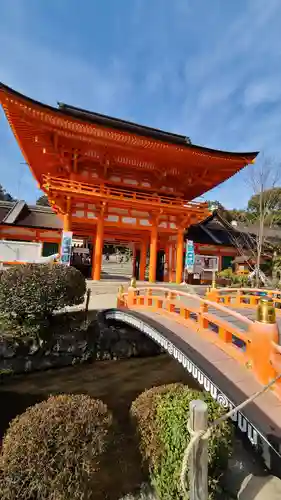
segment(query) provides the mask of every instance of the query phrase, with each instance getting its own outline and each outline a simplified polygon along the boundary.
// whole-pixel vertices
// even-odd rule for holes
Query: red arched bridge
[[[278,376],[281,370],[281,351],[278,327],[279,317],[281,323],[281,309],[276,309],[277,323],[274,319],[274,307],[268,321],[263,318],[259,321],[255,320],[257,307],[262,295],[271,297],[276,308],[281,306],[281,293],[277,291],[269,291],[254,289],[211,289],[204,298],[185,292],[156,286],[152,288],[130,288],[125,292],[120,290],[117,300],[117,308],[105,310],[102,314],[105,321],[115,321],[125,323],[139,330],[152,339],[180,363],[205,391],[209,392],[215,400],[228,410],[237,406]],[[281,475],[281,378],[271,388],[245,407],[234,414],[232,418],[242,433],[246,435],[251,443],[262,455],[267,466],[276,474]]]

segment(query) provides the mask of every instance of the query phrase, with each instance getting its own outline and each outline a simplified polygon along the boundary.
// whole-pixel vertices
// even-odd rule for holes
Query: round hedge
[[[53,313],[54,310],[58,310],[67,306],[77,305],[83,302],[86,289],[86,281],[82,274],[75,268],[58,264],[26,264],[24,265],[14,266],[2,273],[0,284],[0,311],[8,317],[22,322],[29,318],[46,318]]]
[[[99,457],[105,451],[109,429],[112,423],[111,415],[104,404],[85,395],[60,395],[55,396],[28,409],[12,421],[3,441],[0,465],[1,478],[1,500],[77,500],[86,500],[94,498],[94,490],[97,483],[97,472],[99,468]]]
[[[223,410],[212,398],[208,393],[192,390],[182,384],[172,384],[164,386],[156,387],[142,393],[132,404],[131,413],[136,425],[140,444],[140,450],[144,465],[148,467],[151,482],[161,500],[180,500],[184,498],[180,482],[180,474],[184,452],[190,438],[187,428],[189,416],[189,403],[195,399],[203,399],[208,405],[208,414],[209,422],[213,421],[223,414]],[[228,459],[232,450],[232,426],[229,422],[225,422],[220,426],[215,428],[208,442],[209,466],[209,485],[210,497],[219,492],[222,473],[227,469]]]

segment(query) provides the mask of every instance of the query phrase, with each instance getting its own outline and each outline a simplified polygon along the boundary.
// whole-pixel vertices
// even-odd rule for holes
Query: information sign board
[[[60,260],[62,264],[70,266],[72,243],[73,233],[69,231],[65,232],[65,230],[62,234],[61,251]]]
[[[185,265],[185,270],[186,268],[189,273],[192,273],[193,271],[195,259],[194,244],[192,240],[188,240],[186,243]]]

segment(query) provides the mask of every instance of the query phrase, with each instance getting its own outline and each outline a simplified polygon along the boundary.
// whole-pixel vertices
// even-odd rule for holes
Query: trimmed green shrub
[[[14,320],[20,324],[26,321],[32,322],[32,320],[41,321],[50,317],[54,310],[58,310],[67,306],[77,305],[83,302],[86,289],[86,284],[85,279],[79,271],[72,267],[55,264],[26,264],[24,265],[14,266],[7,270],[3,273],[0,282],[0,311],[9,319]]]
[[[180,475],[185,448],[190,440],[190,436],[187,427],[189,416],[189,403],[194,399],[203,399],[208,405],[208,412],[209,422],[213,421],[223,414],[223,410],[212,398],[208,393],[192,390],[182,384],[172,384],[153,388],[141,394],[133,403],[131,409],[132,416],[135,421],[140,443],[140,449],[144,464],[148,469],[151,483],[155,489],[160,499],[167,500],[179,500],[184,498],[180,482]],[[209,464],[209,482],[210,498],[219,491],[220,478],[227,467],[228,458],[232,450],[232,427],[229,422],[225,422],[220,426],[215,428],[208,442]]]
[[[93,399],[86,395],[60,395],[55,396],[28,409],[12,421],[3,441],[0,463],[1,500],[86,500],[94,498],[95,489],[98,483],[99,460],[106,448],[109,430],[112,424],[112,418],[106,407],[101,401]]]

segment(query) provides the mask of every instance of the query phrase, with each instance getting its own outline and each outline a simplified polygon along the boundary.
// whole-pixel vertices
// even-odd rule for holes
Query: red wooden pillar
[[[151,229],[150,253],[149,272],[149,282],[155,282],[156,280],[156,275],[157,255],[157,249],[158,229],[156,223],[154,223]]]
[[[176,283],[178,284],[182,283],[183,267],[183,261],[184,241],[184,230],[180,229],[178,232],[177,240],[176,261]]]
[[[97,224],[97,230],[94,251],[94,258],[93,275],[93,279],[97,281],[100,280],[101,273],[102,259],[103,251],[103,247],[104,225],[103,214],[102,212],[99,216]]]
[[[140,281],[144,281],[145,279],[146,259],[147,255],[147,244],[145,240],[143,240],[141,244],[140,253],[140,266],[139,279]]]

